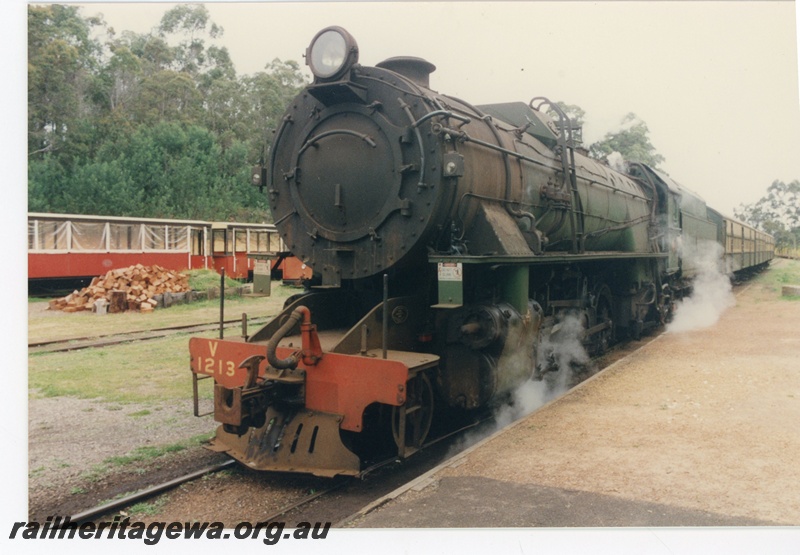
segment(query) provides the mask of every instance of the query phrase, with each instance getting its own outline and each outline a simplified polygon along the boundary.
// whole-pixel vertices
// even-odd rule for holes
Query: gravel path
[[[793,526],[800,526],[800,366],[800,303],[781,299],[779,292],[755,283],[738,292],[735,306],[727,310],[715,326],[691,332],[665,334],[596,377],[472,453],[460,467],[445,469],[440,476],[486,478],[524,485],[557,488],[702,511]]]

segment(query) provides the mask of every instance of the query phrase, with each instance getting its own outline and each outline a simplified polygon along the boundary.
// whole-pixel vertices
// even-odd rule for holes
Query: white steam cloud
[[[688,271],[695,273],[692,295],[678,302],[673,321],[667,325],[666,333],[674,333],[704,329],[715,324],[725,310],[735,305],[735,301],[730,280],[725,267],[722,246],[712,241],[704,241],[694,245],[682,245],[682,254],[684,273]]]
[[[606,160],[609,166],[613,169],[621,173],[627,173],[626,163],[623,155],[617,151],[614,151],[607,155]]]
[[[509,401],[495,410],[494,419],[496,423],[495,430],[501,429],[545,404],[549,400],[555,396],[550,393],[549,385],[546,381],[529,379],[520,386],[513,392]]]
[[[449,449],[451,454],[458,453],[488,436],[529,414],[551,400],[560,396],[572,387],[576,372],[591,370],[589,357],[582,344],[584,329],[580,316],[568,314],[559,318],[556,324],[549,328],[545,328],[538,339],[536,368],[518,368],[519,364],[530,365],[530,358],[514,355],[513,351],[501,358],[501,372],[505,375],[527,375],[541,376],[541,379],[532,378],[525,381],[512,392],[504,404],[497,406],[494,410],[494,421],[492,426],[480,428],[466,434]],[[529,337],[527,341],[536,341],[537,337]]]
[[[536,370],[535,375],[539,375],[542,379],[529,379],[514,390],[507,403],[496,408],[494,413],[495,427],[489,433],[503,428],[529,414],[551,400],[560,396],[572,387],[576,372],[586,371],[591,360],[582,343],[585,331],[582,320],[577,314],[565,313],[560,316],[553,328],[545,328],[540,336],[537,351]]]
[[[544,373],[552,389],[560,394],[568,389],[576,371],[584,369],[591,360],[582,343],[585,335],[585,327],[582,319],[577,313],[567,312],[559,315],[556,323],[550,330],[549,334],[545,333],[540,340],[537,359],[537,366],[540,373]]]

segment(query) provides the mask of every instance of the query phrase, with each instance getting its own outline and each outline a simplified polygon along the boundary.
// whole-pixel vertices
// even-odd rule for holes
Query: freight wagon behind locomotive
[[[585,348],[599,354],[620,336],[635,336],[668,320],[676,300],[687,292],[693,268],[681,257],[682,247],[708,241],[726,245],[726,220],[676,181],[643,164],[632,164],[625,175],[581,154],[573,142],[571,121],[549,100],[479,106],[433,91],[428,83],[433,64],[417,58],[393,58],[371,67],[358,65],[358,45],[343,28],[329,27],[316,34],[305,56],[316,79],[290,103],[277,131],[261,184],[269,198],[275,224],[289,250],[315,271],[313,288],[288,300],[283,312],[253,335],[239,340],[190,340],[193,378],[214,377],[214,417],[220,424],[214,446],[255,469],[306,472],[322,475],[359,473],[366,445],[384,432],[401,458],[421,447],[442,410],[471,411],[498,404],[522,382],[552,370],[538,344],[557,332],[564,317],[571,314],[581,321]],[[764,266],[771,257],[770,237],[748,243],[754,252],[739,263]]]

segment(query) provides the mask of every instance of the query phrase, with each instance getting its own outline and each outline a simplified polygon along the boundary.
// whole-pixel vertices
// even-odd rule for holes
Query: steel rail
[[[76,514],[69,517],[69,522],[78,522],[87,521],[120,508],[132,505],[139,501],[205,475],[223,470],[235,464],[235,460],[231,459],[222,463],[201,469],[162,483],[150,487],[140,491],[91,508]]]
[[[34,352],[57,352],[77,350],[87,348],[107,346],[128,342],[155,339],[183,332],[205,331],[219,328],[217,323],[188,324],[144,330],[73,338],[33,342],[28,344],[28,349],[40,349]],[[243,321],[239,318],[224,321],[225,327],[234,327]],[[267,316],[248,319],[250,323],[263,321],[271,317]],[[137,337],[140,333],[143,337]]]
[[[287,513],[297,508],[307,504],[327,494],[339,489],[350,482],[349,477],[337,479],[332,485],[320,490],[284,507],[277,512],[264,519],[259,519],[267,522],[271,522],[278,519]]]

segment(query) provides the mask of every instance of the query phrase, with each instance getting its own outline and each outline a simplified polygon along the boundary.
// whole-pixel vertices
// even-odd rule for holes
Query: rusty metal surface
[[[435,406],[433,389],[428,377],[424,372],[420,372],[408,381],[407,402],[402,406],[393,408],[392,415],[392,431],[395,443],[398,449],[398,455],[402,458],[409,456],[421,448],[428,435],[431,427]]]
[[[339,474],[356,475],[360,470],[360,461],[357,455],[348,450],[341,441],[339,430],[340,415],[303,410],[295,412],[282,412],[271,406],[266,415],[266,423],[258,428],[252,428],[241,436],[225,432],[221,426],[211,448],[216,451],[224,451],[247,466],[257,470],[303,472],[320,476],[331,477]]]
[[[242,400],[243,389],[239,388],[228,389],[216,383],[214,389],[214,419],[218,422],[237,426],[241,424],[244,414]]]

